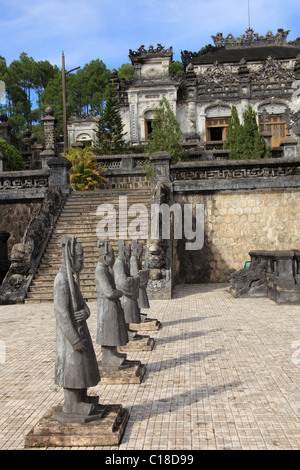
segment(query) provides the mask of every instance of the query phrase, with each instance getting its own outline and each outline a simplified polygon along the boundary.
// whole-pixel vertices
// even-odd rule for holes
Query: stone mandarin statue
[[[150,269],[142,269],[142,262],[143,244],[137,240],[132,240],[132,255],[130,259],[130,275],[133,276],[139,275],[140,279],[139,293],[138,304],[140,309],[145,308],[150,308],[150,306],[146,289],[149,281]]]
[[[83,415],[87,416],[97,412],[98,397],[88,397],[86,388],[98,385],[100,378],[98,366],[92,342],[86,321],[90,315],[90,311],[81,294],[79,282],[79,274],[83,267],[83,250],[81,245],[77,242],[75,237],[66,237],[61,238],[63,250],[61,267],[54,281],[54,308],[56,319],[56,346],[55,369],[55,383],[64,389],[64,402],[61,412],[67,419],[67,415]]]
[[[113,268],[115,280],[117,288],[123,292],[123,306],[125,317],[125,321],[127,324],[134,323],[141,323],[140,309],[138,304],[140,280],[139,275],[131,276],[130,273],[130,267],[129,267],[131,252],[131,246],[120,240],[119,245],[118,256]]]
[[[98,301],[98,320],[97,337],[96,342],[101,345],[102,357],[101,368],[107,370],[122,366],[125,362],[126,354],[120,354],[117,350],[117,346],[125,346],[128,341],[128,329],[125,322],[124,313],[120,299],[123,295],[122,291],[117,290],[112,269],[114,262],[114,251],[107,241],[99,240],[98,244],[99,252],[99,260],[95,272],[95,279]]]

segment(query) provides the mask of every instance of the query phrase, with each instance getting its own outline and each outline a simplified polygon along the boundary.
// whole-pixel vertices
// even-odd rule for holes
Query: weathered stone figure
[[[142,268],[142,262],[143,244],[134,239],[132,242],[132,255],[130,259],[130,275],[133,276],[138,275],[140,278],[139,294],[138,303],[140,309],[145,308],[150,308],[150,306],[146,289],[149,280],[150,270]]]
[[[117,290],[112,270],[114,263],[114,251],[107,241],[99,240],[98,244],[99,252],[99,260],[95,272],[95,278],[98,300],[98,320],[97,337],[96,342],[101,345],[102,355],[101,367],[105,369],[115,368],[124,364],[126,358],[126,354],[119,354],[116,347],[126,345],[128,341],[128,329],[125,322],[124,313],[120,299],[123,294],[121,290]]]
[[[98,384],[100,378],[98,366],[92,342],[86,320],[90,315],[90,311],[81,294],[79,283],[79,274],[83,266],[83,249],[74,237],[62,237],[63,250],[61,267],[55,279],[54,286],[54,307],[56,319],[56,347],[55,370],[55,383],[64,388],[64,402],[61,413],[66,416],[66,421],[68,415],[90,415],[96,412],[99,397],[87,397],[87,388]]]
[[[120,240],[118,247],[118,256],[114,265],[113,271],[117,288],[123,292],[123,305],[125,317],[125,321],[127,324],[134,323],[141,323],[140,310],[138,303],[140,279],[139,276],[130,276],[130,269],[129,265],[130,261],[131,249],[130,245],[126,245],[125,242]]]

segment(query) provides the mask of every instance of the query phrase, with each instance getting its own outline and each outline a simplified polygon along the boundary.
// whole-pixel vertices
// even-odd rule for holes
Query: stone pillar
[[[36,143],[32,146],[33,157],[32,155],[32,165],[33,169],[41,169],[42,164],[41,159],[42,146],[40,144]]]
[[[0,284],[1,284],[8,270],[10,265],[10,261],[8,259],[7,241],[10,236],[9,232],[4,231],[0,231]]]
[[[5,170],[5,163],[4,156],[1,152],[0,155],[0,172],[6,171]]]
[[[297,157],[297,147],[298,141],[299,140],[295,139],[289,135],[288,135],[281,141],[280,146],[283,150],[283,157]]]
[[[172,234],[170,239],[163,239],[161,231],[162,225],[161,215],[153,213],[151,209],[151,236],[147,241],[146,266],[150,271],[150,278],[148,284],[147,291],[149,299],[167,299],[171,298],[172,286],[172,263],[173,243]],[[170,178],[170,166],[171,156],[166,152],[156,152],[150,158],[153,165],[152,198],[152,203],[157,207],[163,204],[171,205],[173,197],[172,186]],[[156,234],[152,233],[152,227],[155,233],[158,227],[159,238],[150,238]],[[171,219],[168,221],[171,223]]]
[[[72,190],[70,183],[70,176],[69,171],[72,165],[67,158],[66,158],[61,154],[57,157],[52,158],[48,162],[48,167],[50,168],[49,187],[57,187],[61,189],[62,194],[69,194]]]
[[[150,158],[152,162],[153,166],[153,182],[154,186],[159,182],[167,183],[167,184],[171,182],[170,177],[170,167],[171,157],[168,152],[164,151],[159,151],[161,152],[155,152]]]
[[[200,140],[199,135],[197,133],[197,124],[196,126],[197,118],[197,80],[193,65],[189,64],[187,67],[185,77],[186,82],[187,100],[188,103],[187,108],[187,115],[189,132],[185,134],[185,140],[188,142],[194,142]]]
[[[261,132],[261,135],[264,139],[267,147],[271,147],[271,145],[272,133],[269,131],[267,130],[265,130]]]
[[[55,140],[56,142],[55,133],[55,123],[56,119],[54,116],[54,111],[50,106],[45,109],[45,117],[40,120],[43,122],[44,128],[45,146],[45,150],[42,152],[40,154],[42,161],[42,168],[48,168],[48,161],[52,159],[56,155],[55,150]]]

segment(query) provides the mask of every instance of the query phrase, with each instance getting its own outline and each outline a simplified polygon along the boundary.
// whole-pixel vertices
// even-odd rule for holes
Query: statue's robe
[[[139,287],[140,281],[139,276],[130,276],[130,274],[124,260],[119,257],[115,261],[113,269],[115,281],[117,288],[123,292],[123,296],[122,301],[124,312],[125,317],[125,321],[127,324],[134,323],[141,323],[141,319],[140,310],[138,303],[139,293]]]
[[[134,276],[138,275],[140,279],[139,291],[138,304],[140,308],[150,308],[149,300],[148,298],[147,291],[146,291],[149,279],[150,271],[149,269],[141,269],[141,267],[137,256],[133,255],[132,254],[130,261],[130,276]]]
[[[97,291],[98,305],[98,322],[96,343],[105,346],[123,346],[127,344],[128,340],[128,332],[120,299],[122,292],[116,289],[115,281],[112,273],[109,267],[100,262],[98,262],[95,272],[95,282]]]
[[[63,388],[78,389],[82,389],[97,385],[100,380],[98,365],[91,338],[86,320],[90,315],[90,311],[82,296],[79,288],[74,280],[75,295],[77,306],[77,310],[84,310],[87,318],[78,325],[75,320],[70,288],[67,276],[60,270],[55,279],[54,284],[54,308],[56,319],[56,345],[55,368],[55,383]],[[73,346],[81,340],[85,345],[85,350],[81,352],[75,350]]]

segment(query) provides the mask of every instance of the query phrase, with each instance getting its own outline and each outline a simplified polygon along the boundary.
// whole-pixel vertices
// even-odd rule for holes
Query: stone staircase
[[[118,230],[119,214],[119,196],[127,196],[127,211],[132,204],[145,204],[150,217],[151,194],[150,190],[107,190],[83,192],[75,191],[70,194],[67,199],[55,226],[34,278],[31,284],[24,303],[50,302],[53,301],[53,285],[55,277],[60,267],[62,254],[61,239],[63,235],[75,236],[82,245],[84,250],[84,267],[80,274],[81,291],[84,297],[88,301],[97,299],[94,278],[95,269],[98,261],[97,237],[96,228],[102,217],[96,216],[97,207],[101,204],[113,204],[116,213],[117,229],[117,238],[109,242],[114,247],[115,255],[117,257],[118,249],[118,242],[119,234]],[[139,212],[134,215],[127,218],[128,224],[139,216]],[[127,215],[123,210],[120,215],[120,221]],[[148,224],[148,220],[141,217],[142,223]],[[131,243],[131,239],[127,238],[127,243]]]

